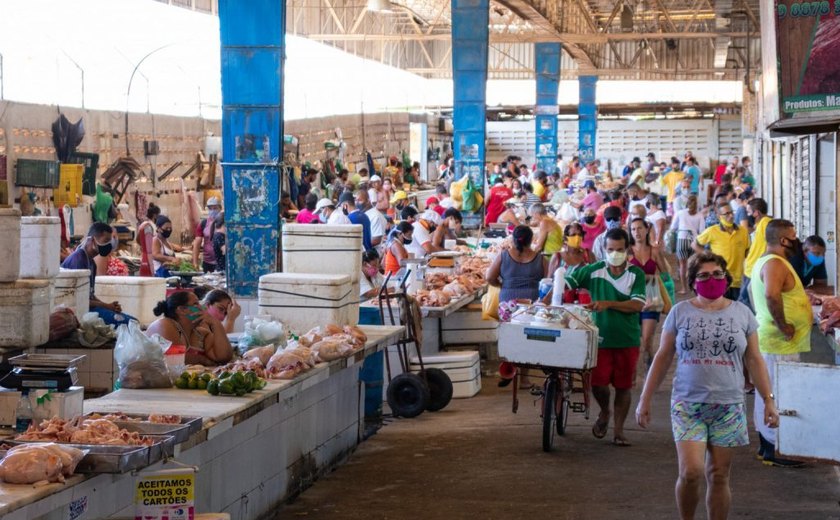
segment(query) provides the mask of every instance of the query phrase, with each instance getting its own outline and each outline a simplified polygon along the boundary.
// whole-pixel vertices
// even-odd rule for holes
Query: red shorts
[[[634,347],[632,348],[599,348],[597,366],[592,370],[591,381],[592,386],[607,386],[612,384],[615,389],[628,390],[634,387],[636,367],[639,356],[640,348]]]

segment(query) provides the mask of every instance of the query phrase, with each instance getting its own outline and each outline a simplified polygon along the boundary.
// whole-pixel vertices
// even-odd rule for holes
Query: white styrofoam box
[[[464,344],[495,343],[498,339],[498,322],[494,320],[483,320],[481,310],[467,306],[443,319],[443,344]]]
[[[594,367],[597,363],[598,335],[597,328],[567,329],[551,323],[536,322],[532,323],[500,323],[499,328],[499,356],[513,363],[529,364],[577,369],[586,369]]]
[[[282,265],[285,273],[347,274],[355,284],[361,277],[362,225],[325,225],[285,224],[282,233]]]
[[[0,346],[9,346],[29,348],[38,346],[48,341],[49,337],[49,319],[52,306],[52,298],[50,280],[36,280],[32,279],[0,284]]]
[[[21,218],[19,210],[11,208],[0,208],[0,234],[3,238],[3,246],[0,250],[0,282],[11,282],[19,279],[20,259],[20,244]]]
[[[29,395],[31,405],[34,415],[51,418],[56,416],[66,420],[83,414],[84,387],[74,386],[63,392],[50,391],[48,399],[41,399],[42,403],[38,405],[38,397],[48,392],[44,390],[30,390]],[[0,389],[0,426],[9,426],[14,425],[17,406],[20,400],[21,392],[16,390]]]
[[[59,217],[21,217],[20,239],[19,276],[25,279],[46,279],[55,277],[59,271],[60,259],[61,235],[60,221]]]
[[[85,269],[63,269],[62,267],[54,280],[53,295],[54,300],[52,304],[56,307],[62,304],[73,310],[77,317],[80,317],[89,311],[90,293],[90,271]]]
[[[159,301],[166,300],[166,282],[165,278],[151,277],[97,276],[95,282],[95,296],[100,300],[107,303],[115,301],[119,302],[124,313],[134,317],[143,325],[149,325],[157,318],[152,311]]]
[[[444,352],[431,356],[423,356],[423,367],[428,368],[438,368],[447,373],[453,383],[453,398],[469,398],[477,394],[481,389],[481,380],[480,357],[478,351],[465,351],[461,352]],[[419,359],[414,355],[410,360],[412,373],[420,370]]]
[[[259,313],[269,315],[283,323],[291,330],[302,334],[317,326],[321,326],[332,323],[339,325],[349,325],[358,323],[358,293],[353,293],[353,285],[348,275],[341,275],[286,273],[272,273],[260,277],[258,293],[259,303]]]

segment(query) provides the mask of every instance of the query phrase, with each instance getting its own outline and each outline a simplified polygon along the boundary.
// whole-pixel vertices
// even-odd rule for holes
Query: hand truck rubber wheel
[[[441,369],[435,368],[427,368],[417,374],[426,382],[427,382],[430,394],[430,398],[425,409],[432,412],[441,410],[449,404],[453,395],[453,385],[447,373]]]
[[[402,373],[391,379],[387,391],[387,401],[392,412],[395,417],[413,418],[421,414],[426,408],[430,399],[429,389],[424,380],[416,374],[410,373]]]

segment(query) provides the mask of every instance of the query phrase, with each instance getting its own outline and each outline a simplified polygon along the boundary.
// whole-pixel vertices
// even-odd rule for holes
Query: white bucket
[[[90,291],[90,271],[85,269],[61,269],[53,282],[54,286],[53,291],[53,303],[54,307],[63,305],[73,310],[77,317],[80,317],[89,311]]]
[[[59,217],[21,217],[20,240],[19,277],[25,279],[47,279],[55,277],[58,273],[60,264],[61,230]]]
[[[3,246],[0,250],[0,282],[11,282],[15,281],[19,278],[20,262],[20,250],[21,218],[19,210],[10,208],[0,208],[0,234],[3,238]]]
[[[259,298],[259,313],[269,315],[285,324],[292,331],[302,334],[317,326],[323,326],[328,324],[345,325],[355,325],[358,321],[358,308],[359,294],[347,275],[333,275],[274,273],[260,277],[258,294]]]
[[[49,321],[52,304],[50,281],[45,279],[40,280],[30,279],[7,283],[0,283],[0,346],[29,348],[38,346],[47,342],[49,338]]]

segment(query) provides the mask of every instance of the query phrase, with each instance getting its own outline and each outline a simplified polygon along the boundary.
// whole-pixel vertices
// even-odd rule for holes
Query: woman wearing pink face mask
[[[237,302],[225,291],[220,289],[214,289],[206,294],[202,302],[206,308],[208,314],[218,320],[224,325],[226,333],[231,334],[234,330],[235,322],[241,313],[241,309]]]
[[[159,317],[146,329],[146,334],[150,336],[156,334],[176,345],[183,345],[186,349],[186,363],[210,366],[227,364],[232,358],[233,351],[222,323],[207,312],[194,293],[187,291],[176,291],[157,304],[153,313]]]
[[[701,488],[704,476],[707,484],[706,505],[708,518],[727,518],[731,500],[729,477],[734,448],[749,445],[744,388],[744,364],[748,369],[757,390],[756,399],[765,399],[764,423],[777,428],[779,420],[766,367],[758,348],[757,321],[747,306],[724,297],[731,281],[724,258],[709,252],[704,252],[691,257],[688,268],[688,282],[697,295],[694,299],[681,302],[672,308],[663,326],[660,349],[656,354],[636,411],[637,423],[645,429],[650,423],[650,405],[654,393],[663,381],[673,361],[677,357],[671,400],[671,421],[679,462],[676,496],[680,519],[693,518],[701,496]]]
[[[384,282],[384,277],[379,273],[380,257],[376,250],[372,249],[365,251],[362,256],[362,275],[360,278],[360,295],[363,299],[372,298],[378,294]]]

